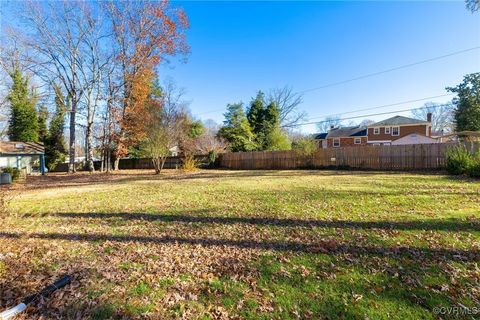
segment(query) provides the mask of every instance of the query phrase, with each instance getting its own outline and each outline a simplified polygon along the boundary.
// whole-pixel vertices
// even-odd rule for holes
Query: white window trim
[[[374,128],[373,129],[373,134],[375,135],[379,135],[380,133],[380,128],[376,127]]]
[[[398,126],[394,127],[392,127],[391,132],[392,132],[392,136],[399,136],[400,134],[400,127]],[[394,130],[392,129],[396,128],[398,129],[397,134],[394,134]]]
[[[361,144],[361,138],[354,138],[354,144],[358,145],[359,144]],[[359,142],[357,143],[357,139]]]
[[[334,138],[332,143],[333,147],[340,147],[340,138]],[[336,141],[338,141],[338,145],[336,145]]]
[[[385,127],[385,132],[384,130],[385,134],[391,134],[391,127]]]

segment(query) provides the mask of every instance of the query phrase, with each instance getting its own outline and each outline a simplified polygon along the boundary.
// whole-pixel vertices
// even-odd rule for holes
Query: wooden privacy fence
[[[302,156],[293,151],[270,151],[227,153],[220,155],[220,167],[231,169],[289,169],[312,168],[349,168],[391,170],[425,170],[440,169],[445,167],[445,154],[447,149],[455,145],[454,143],[439,143],[435,144],[398,145],[384,146],[369,146],[320,149],[311,156]],[[471,152],[479,151],[479,142],[464,143]]]
[[[153,164],[151,158],[125,158],[119,160],[119,169],[154,169]],[[164,169],[176,169],[181,167],[183,163],[185,157],[175,156],[167,157],[164,165]],[[68,172],[68,163],[62,163],[55,168],[52,172]],[[208,161],[207,156],[203,155],[196,155],[195,158],[198,164],[202,164]],[[101,161],[94,161],[95,170],[100,170],[101,166]],[[83,162],[82,164],[77,164],[77,171],[84,171],[85,169]]]

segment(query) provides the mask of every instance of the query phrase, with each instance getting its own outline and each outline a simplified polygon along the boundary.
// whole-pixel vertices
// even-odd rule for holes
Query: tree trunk
[[[103,149],[102,147],[101,158],[100,171],[103,172],[104,172],[105,164],[105,159],[106,159],[104,147]]]
[[[111,168],[111,151],[109,147],[106,152],[106,169],[107,173],[110,172]]]
[[[152,160],[153,166],[155,170],[155,174],[160,174],[160,172],[161,170],[159,165],[160,163],[159,159],[155,157],[152,157]]]
[[[95,171],[94,166],[93,158],[94,154],[93,145],[93,132],[92,128],[94,123],[89,121],[89,123],[87,123],[86,133],[87,143],[86,141],[87,147],[87,152],[86,156],[87,160],[87,167],[88,171],[93,172]]]
[[[76,114],[77,104],[76,97],[74,96],[73,95],[71,99],[72,105],[70,113],[70,126],[69,130],[70,135],[69,140],[69,173],[74,173],[76,172],[75,163],[75,140],[76,118]]]
[[[119,165],[120,157],[116,157],[114,162],[114,166],[113,170],[116,171],[120,170],[119,169]]]
[[[162,157],[160,161],[161,161],[161,165],[159,169],[159,173],[162,171],[167,158],[168,157]]]

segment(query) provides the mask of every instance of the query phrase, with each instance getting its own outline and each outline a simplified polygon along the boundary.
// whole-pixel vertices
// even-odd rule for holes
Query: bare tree
[[[448,133],[454,131],[454,105],[450,102],[442,104],[436,103],[428,102],[420,109],[416,109],[412,111],[412,117],[418,119],[423,120],[427,120],[427,114],[430,113],[432,114],[432,132],[439,133]]]
[[[361,121],[359,125],[360,126],[364,127],[372,124],[376,122],[370,119],[365,119]]]
[[[333,127],[337,127],[341,125],[341,121],[340,118],[336,117],[328,117],[324,120],[322,121],[317,123],[317,130],[322,133],[328,132],[331,128],[333,125]]]
[[[224,152],[228,146],[227,142],[223,139],[217,136],[217,132],[208,128],[206,128],[205,132],[196,139],[195,144],[196,152],[204,155],[214,152],[212,153],[218,154]]]
[[[299,105],[303,102],[303,97],[301,94],[293,92],[292,87],[286,86],[285,87],[272,89],[269,93],[269,102],[275,102],[279,109],[279,115],[280,123],[281,127],[291,127],[306,119],[306,113],[298,109]]]
[[[111,163],[114,146],[115,134],[118,130],[116,130],[116,123],[115,119],[116,111],[116,104],[119,100],[118,98],[120,87],[116,85],[115,76],[116,63],[110,63],[105,76],[105,83],[104,90],[106,98],[105,105],[102,113],[101,126],[101,132],[98,137],[100,144],[101,156],[102,162],[101,167],[101,171],[110,171],[112,168]]]
[[[82,54],[83,60],[79,65],[79,71],[82,81],[85,85],[84,90],[84,97],[83,101],[85,106],[86,112],[86,165],[89,171],[94,171],[94,164],[93,160],[94,154],[94,123],[98,107],[103,95],[103,90],[102,85],[105,81],[105,77],[109,70],[108,67],[112,62],[113,52],[101,52],[102,39],[108,38],[102,32],[102,17],[93,15],[88,8],[85,11],[85,17],[86,27],[90,31],[83,40]]]
[[[172,81],[167,81],[161,89],[161,96],[154,97],[149,104],[147,115],[144,120],[146,133],[144,142],[148,156],[151,157],[156,173],[159,174],[163,168],[165,162],[170,153],[170,150],[179,144],[183,139],[186,133],[185,124],[188,118],[186,110],[186,102],[182,100],[183,95],[183,91],[177,88]]]
[[[70,100],[69,123],[69,172],[75,172],[75,150],[77,115],[79,105],[85,90],[85,82],[80,73],[81,65],[84,60],[81,55],[84,42],[88,35],[93,32],[92,27],[85,18],[85,14],[88,10],[86,2],[74,1],[63,1],[59,2],[30,2],[25,6],[24,17],[29,23],[30,34],[20,37],[21,42],[25,49],[23,59],[30,62],[34,73],[49,85],[58,82],[62,85]]]

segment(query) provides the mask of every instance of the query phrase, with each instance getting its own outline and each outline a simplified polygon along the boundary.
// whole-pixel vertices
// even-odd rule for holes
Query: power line
[[[477,46],[466,49],[439,56],[419,61],[407,64],[376,72],[336,82],[330,83],[317,87],[297,92],[297,94],[302,94],[322,89],[339,85],[359,80],[371,77],[406,68],[438,60],[452,56],[461,54],[467,52],[480,49],[480,46]],[[196,116],[203,115],[223,111],[226,109],[218,109],[196,114],[198,115]]]
[[[376,72],[359,76],[353,78],[331,83],[298,92],[300,94],[318,90],[339,85],[359,80],[371,77],[390,72],[422,64],[438,60],[452,56],[475,50],[480,49],[480,46],[477,46],[466,49],[439,56],[423,60],[407,64]]]
[[[448,96],[452,96],[454,94],[448,93],[450,94],[446,94],[434,96],[418,99],[395,103],[366,108],[353,111],[344,112],[333,114],[332,114],[321,116],[310,117],[309,120],[323,118],[332,117],[338,115],[342,115],[349,114],[366,111],[378,109],[388,107],[400,105],[422,101],[429,100],[442,97]]]
[[[201,113],[198,113],[197,116],[208,114],[221,111],[225,111],[226,109],[224,108],[222,109],[213,110]]]
[[[368,117],[382,115],[397,113],[410,111],[423,109],[425,107],[420,107],[418,108],[412,108],[387,112],[371,114],[358,116],[349,117],[338,119],[340,121],[355,119]],[[292,125],[286,126],[283,127],[294,127],[306,125],[317,124],[329,122],[329,120],[325,120],[323,121],[309,122]],[[443,105],[439,105],[437,106],[433,106],[430,108],[437,108],[442,106]]]

